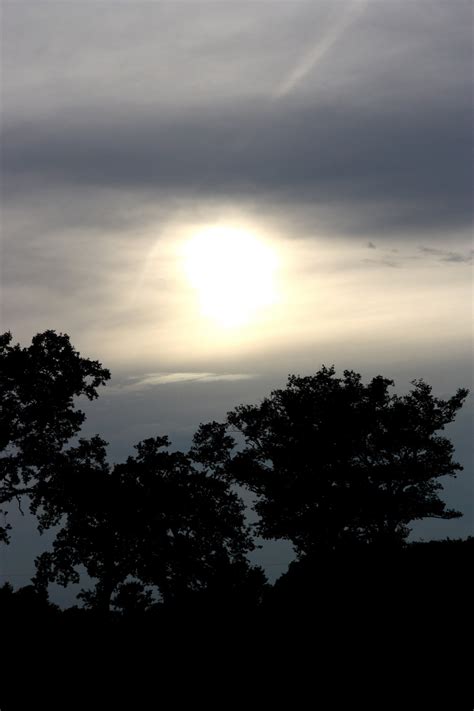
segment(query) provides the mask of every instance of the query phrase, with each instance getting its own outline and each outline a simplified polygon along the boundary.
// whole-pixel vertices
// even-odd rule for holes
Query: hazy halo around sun
[[[222,226],[211,226],[198,231],[183,244],[183,265],[188,282],[196,292],[201,315],[221,327],[228,328],[242,327],[253,321],[278,300],[275,279],[277,260],[276,253],[267,242],[248,231]]]

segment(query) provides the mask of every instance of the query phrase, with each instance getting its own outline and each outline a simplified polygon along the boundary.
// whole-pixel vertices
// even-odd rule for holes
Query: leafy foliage
[[[405,542],[411,521],[429,517],[448,519],[460,516],[440,499],[442,476],[454,476],[462,468],[453,459],[453,445],[441,432],[454,418],[468,393],[463,388],[446,400],[434,397],[430,386],[421,380],[413,381],[413,390],[404,396],[391,393],[392,381],[379,375],[364,385],[360,375],[350,370],[338,378],[334,368],[323,368],[311,377],[289,376],[286,388],[274,391],[258,405],[243,405],[230,412],[226,422],[201,424],[187,453],[171,450],[168,437],[149,438],[136,445],[136,453],[121,464],[109,464],[105,442],[99,436],[76,440],[85,416],[74,404],[77,397],[97,398],[97,388],[111,377],[99,362],[82,358],[65,335],[47,331],[34,337],[30,347],[12,346],[9,332],[0,337],[0,505],[27,495],[41,530],[59,527],[51,549],[38,557],[34,587],[21,594],[34,606],[47,604],[47,586],[52,580],[63,585],[79,581],[81,568],[96,582],[94,587],[79,594],[87,609],[108,612],[111,607],[129,619],[148,613],[163,604],[182,608],[204,603],[215,609],[224,604],[257,606],[267,593],[264,571],[249,564],[247,555],[255,546],[239,487],[245,487],[256,496],[257,532],[266,538],[289,539],[310,571],[324,568],[323,561],[349,560],[354,548],[388,551]],[[308,577],[305,566],[291,569],[287,581],[296,573],[304,580]],[[22,600],[7,587],[1,593],[7,600]],[[8,540],[8,526],[0,530],[0,539]]]
[[[468,392],[462,389],[446,401],[433,397],[430,386],[420,380],[414,381],[412,392],[403,396],[389,393],[394,381],[378,376],[364,386],[358,373],[345,370],[343,378],[336,377],[334,368],[323,368],[311,377],[290,376],[286,388],[275,391],[258,406],[242,405],[228,415],[228,424],[245,438],[245,448],[230,459],[227,447],[221,454],[229,477],[257,494],[256,510],[260,517],[258,529],[263,537],[290,539],[299,553],[309,553],[315,548],[362,542],[389,545],[403,541],[409,533],[409,522],[426,517],[451,518],[460,516],[459,512],[447,508],[438,493],[442,488],[439,477],[452,476],[462,467],[453,461],[453,444],[439,433],[455,416]]]
[[[65,446],[79,431],[85,417],[83,412],[76,408],[74,399],[82,395],[91,400],[97,397],[97,388],[110,378],[110,373],[98,362],[81,357],[71,344],[68,336],[49,330],[35,336],[30,347],[21,348],[19,344],[11,345],[12,335],[8,332],[0,336],[0,504],[8,502],[26,493],[32,497],[33,509],[41,502],[41,484],[47,481],[57,469],[58,461]],[[7,528],[0,529],[0,536],[7,540]]]
[[[177,601],[217,588],[230,588],[250,573],[245,554],[254,547],[245,521],[243,503],[225,480],[201,467],[197,468],[191,457],[182,452],[168,452],[169,442],[167,436],[144,440],[136,446],[137,455],[111,468],[106,461],[105,443],[99,438],[81,443],[67,453],[69,466],[64,466],[49,483],[50,491],[45,496],[46,510],[41,519],[43,526],[50,526],[65,518],[65,523],[55,539],[52,551],[43,554],[38,560],[37,583],[43,585],[52,580],[65,584],[78,581],[78,566],[83,565],[91,577],[98,580],[95,591],[82,593],[82,598],[90,606],[108,609],[113,595],[118,606],[130,601],[132,591],[139,605],[145,600],[145,586],[154,586],[165,602]]]

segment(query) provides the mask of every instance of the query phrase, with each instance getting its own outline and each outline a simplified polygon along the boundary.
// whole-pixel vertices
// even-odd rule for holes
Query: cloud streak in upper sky
[[[454,232],[469,229],[472,221],[472,89],[471,5],[461,0],[455,3],[361,2],[325,2],[200,4],[200,15],[190,20],[191,5],[186,3],[101,3],[92,13],[90,5],[79,3],[10,3],[4,7],[2,104],[3,134],[2,182],[5,208],[36,201],[47,190],[63,190],[63,211],[77,219],[80,194],[92,189],[100,202],[100,193],[129,191],[141,196],[155,192],[161,205],[185,201],[255,202],[302,220],[317,211],[325,232],[378,238],[387,233],[415,240],[421,230],[452,241]],[[285,100],[272,102],[272,91]],[[82,219],[91,220],[88,209]]]
[[[305,54],[301,60],[282,83],[277,88],[274,94],[274,98],[282,98],[294,90],[316,66],[333,48],[342,38],[352,25],[367,7],[369,0],[352,0],[346,9],[341,11],[339,4],[337,7],[337,17],[330,28],[326,32],[322,39],[314,45],[314,47]]]

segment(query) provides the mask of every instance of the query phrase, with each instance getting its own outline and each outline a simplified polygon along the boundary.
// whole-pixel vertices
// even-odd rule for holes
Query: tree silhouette
[[[371,569],[381,570],[378,555],[390,551],[402,567],[439,555],[434,547],[397,558],[414,520],[430,517],[449,519],[462,515],[440,500],[441,476],[454,476],[462,468],[453,459],[453,444],[439,433],[452,421],[468,393],[463,388],[446,400],[433,396],[430,386],[421,380],[413,381],[413,389],[404,396],[391,393],[392,381],[379,376],[364,385],[359,374],[347,370],[340,379],[332,366],[307,377],[290,376],[286,388],[274,391],[258,405],[242,405],[228,414],[227,422],[200,425],[188,452],[171,451],[168,437],[149,438],[136,445],[136,453],[121,464],[109,464],[105,442],[99,436],[71,441],[79,432],[85,415],[74,404],[81,394],[92,400],[111,374],[97,362],[80,357],[67,336],[48,331],[35,336],[30,347],[12,346],[9,332],[0,337],[0,505],[27,495],[41,531],[55,526],[59,528],[51,549],[38,557],[35,585],[17,596],[6,586],[0,597],[18,611],[23,604],[33,610],[48,609],[46,588],[51,580],[64,585],[79,581],[82,566],[96,584],[79,595],[87,609],[108,613],[112,609],[131,621],[159,609],[232,606],[254,607],[269,596],[263,570],[250,565],[246,556],[255,546],[237,485],[246,487],[256,496],[257,532],[265,538],[285,538],[294,543],[299,559],[279,586],[284,599],[287,589],[305,588],[315,572],[314,559],[327,580],[342,581],[337,589],[346,590],[345,578],[363,570],[370,587]],[[472,549],[456,545],[460,561]],[[395,563],[387,562],[388,589]],[[0,538],[8,540],[8,527],[0,529]],[[355,545],[363,555],[351,558]]]
[[[232,444],[216,423],[202,427],[198,434],[201,450],[212,456],[216,469],[233,481],[250,489],[257,497],[255,508],[260,517],[257,530],[264,538],[281,538],[291,540],[299,554],[308,554],[322,547],[332,549],[344,544],[371,543],[387,546],[404,542],[409,532],[409,522],[428,517],[448,519],[460,516],[459,512],[447,508],[438,493],[442,488],[439,477],[452,476],[463,467],[452,460],[453,444],[438,432],[455,417],[468,392],[462,388],[448,401],[433,397],[430,386],[420,380],[414,382],[410,394],[401,396],[388,392],[394,381],[378,376],[364,386],[358,373],[345,370],[343,378],[336,377],[334,368],[323,368],[314,375],[306,377],[290,376],[285,389],[276,390],[259,405],[243,405],[228,414],[228,425],[245,439],[245,447],[232,457]]]
[[[85,416],[75,405],[74,398],[84,395],[90,400],[97,398],[97,388],[110,378],[110,373],[97,362],[81,357],[71,344],[68,336],[49,330],[35,335],[30,346],[26,348],[11,344],[12,335],[8,332],[0,336],[0,506],[27,493],[30,497],[34,511],[42,502],[42,485],[47,482],[57,469],[58,461],[67,444],[79,431]],[[9,525],[0,529],[0,538],[7,542]]]
[[[52,550],[41,555],[37,562],[36,584],[43,587],[52,580],[64,585],[79,581],[78,566],[83,565],[91,577],[98,580],[94,590],[81,592],[81,597],[90,608],[108,611],[111,604],[120,609],[144,608],[150,601],[145,588],[150,586],[156,589],[164,602],[184,604],[200,596],[229,597],[237,590],[258,595],[265,579],[261,570],[249,567],[245,556],[254,546],[244,518],[244,504],[226,481],[195,462],[192,457],[181,452],[168,452],[169,442],[167,437],[150,438],[138,444],[136,456],[112,467],[106,461],[105,443],[98,437],[90,441],[84,440],[65,454],[63,465],[48,483],[49,491],[43,490],[45,509],[39,514],[42,527],[49,527],[63,520],[64,525],[56,536]]]
[[[15,591],[10,583],[6,582],[4,585],[0,586],[0,608],[2,616],[2,627],[5,627],[7,623],[13,621],[16,623],[20,620],[24,623],[30,620],[41,618],[46,619],[50,622],[58,617],[60,610],[58,606],[50,602],[45,591],[34,587],[33,585],[28,585],[20,588]]]

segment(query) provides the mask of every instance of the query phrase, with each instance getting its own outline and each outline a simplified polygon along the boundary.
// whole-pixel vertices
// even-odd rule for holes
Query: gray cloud
[[[5,203],[45,189],[70,189],[71,198],[64,198],[64,211],[70,211],[75,192],[86,190],[157,192],[169,201],[179,198],[249,200],[290,209],[292,221],[298,209],[318,213],[318,220],[333,232],[378,234],[427,230],[443,233],[470,227],[472,219],[472,175],[469,155],[472,144],[471,64],[472,50],[470,3],[354,2],[336,4],[325,2],[199,4],[199,14],[192,4],[102,4],[99,14],[80,4],[9,4],[6,10],[3,101],[4,125],[3,186]]]
[[[420,246],[418,249],[422,254],[436,258],[440,261],[467,264],[472,263],[474,254],[474,250],[470,250],[463,253],[443,249],[430,247]]]
[[[411,265],[423,259],[440,262],[449,262],[455,264],[465,265],[473,263],[474,250],[470,249],[458,252],[436,247],[418,246],[417,252],[407,249],[399,250],[401,249],[385,248],[379,250],[379,256],[374,258],[363,258],[361,262],[377,265],[381,265],[393,267],[399,267]],[[376,249],[376,247],[372,242],[368,242],[368,249]]]
[[[126,120],[71,119],[6,127],[3,162],[5,191],[48,185],[92,186],[128,189],[165,189],[175,193],[209,196],[279,196],[301,203],[313,203],[361,211],[367,228],[385,219],[388,228],[466,227],[472,219],[472,191],[469,149],[472,143],[470,102],[466,100],[454,106],[439,105],[434,98],[414,115],[410,109],[368,111],[349,105],[297,107],[274,115],[262,106],[260,111],[238,108],[226,113],[206,114],[168,122],[153,116],[128,116]]]
[[[402,265],[396,262],[392,259],[388,258],[370,259],[367,258],[362,260],[364,263],[373,264],[379,266],[381,265],[396,268]]]

